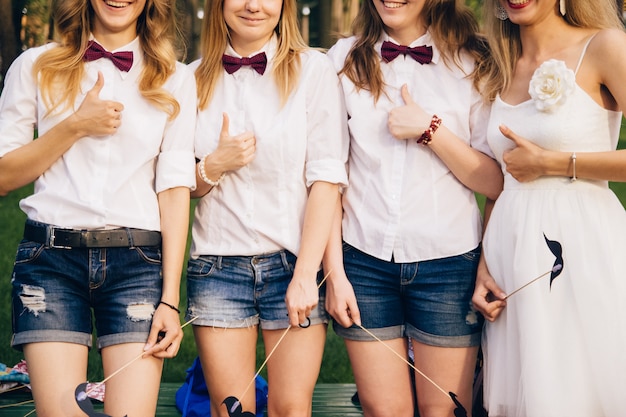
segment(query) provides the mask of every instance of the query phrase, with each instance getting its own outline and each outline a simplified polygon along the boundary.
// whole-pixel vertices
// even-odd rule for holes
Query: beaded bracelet
[[[203,181],[209,185],[214,186],[212,187],[218,186],[225,176],[225,173],[222,173],[220,177],[215,181],[212,180],[207,177],[205,169],[205,161],[208,154],[205,154],[200,160],[198,166],[198,173],[200,177]]]
[[[573,171],[572,173],[572,177],[570,178],[571,182],[573,182],[577,180],[576,171],[576,154],[577,153],[573,152],[570,158],[572,162]]]
[[[443,120],[436,115],[433,115],[431,121],[429,128],[424,131],[424,132],[416,142],[424,145],[428,145],[432,141],[432,137],[437,130],[440,126]]]
[[[180,310],[177,307],[162,300],[160,300],[158,304],[160,305],[162,304],[166,306],[180,314]]]

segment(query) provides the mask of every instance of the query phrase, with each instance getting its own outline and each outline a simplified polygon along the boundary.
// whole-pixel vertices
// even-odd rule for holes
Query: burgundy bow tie
[[[113,53],[105,50],[101,45],[94,41],[90,41],[87,49],[85,52],[83,59],[86,61],[93,61],[103,57],[110,59],[119,70],[127,72],[131,69],[133,62],[133,51],[124,51]]]
[[[381,48],[381,54],[384,60],[387,62],[394,60],[399,54],[408,55],[421,64],[427,64],[431,62],[433,54],[432,46],[425,46],[410,47],[402,45],[398,45],[392,42],[384,41]]]
[[[267,63],[266,53],[262,52],[251,57],[247,57],[241,58],[231,56],[224,54],[222,58],[222,62],[225,69],[229,74],[231,74],[237,71],[243,66],[249,65],[256,71],[260,74],[263,75],[265,71]]]

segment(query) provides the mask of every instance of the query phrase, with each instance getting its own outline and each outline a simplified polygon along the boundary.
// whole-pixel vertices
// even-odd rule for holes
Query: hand
[[[431,116],[427,115],[424,111],[418,104],[414,102],[409,92],[406,83],[401,87],[401,93],[405,106],[397,107],[390,111],[388,121],[388,128],[391,134],[397,139],[412,139],[421,136],[424,132],[430,126]]]
[[[319,297],[317,283],[315,277],[318,275],[314,273],[313,277],[305,277],[295,273],[287,289],[285,300],[287,307],[290,325],[297,326],[300,324],[306,324],[310,315],[312,310],[318,305]]]
[[[173,358],[177,353],[183,338],[183,334],[178,313],[167,306],[159,304],[153,315],[150,333],[146,344],[144,348],[145,353],[158,358]]]
[[[218,148],[210,155],[211,163],[219,164],[221,172],[237,170],[251,162],[254,158],[256,150],[256,138],[252,132],[245,132],[236,136],[229,135],[229,120],[228,116],[225,112],[223,115],[223,122],[219,138]]]
[[[494,322],[506,306],[506,293],[498,286],[486,267],[483,265],[481,259],[481,264],[478,269],[474,293],[472,298],[472,302],[475,308],[482,313],[486,320]]]
[[[331,316],[342,326],[346,328],[350,327],[353,323],[360,327],[361,324],[360,311],[359,311],[354,291],[344,272],[339,276],[335,276],[331,279],[327,280],[326,289],[326,309]]]
[[[98,72],[98,78],[93,88],[87,92],[83,101],[75,113],[70,118],[74,125],[75,129],[81,132],[81,136],[105,136],[114,134],[121,124],[122,112],[124,108],[123,104],[118,102],[100,99],[99,95],[104,85],[104,78],[101,72]]]
[[[510,173],[518,182],[528,182],[536,179],[544,174],[541,163],[545,150],[516,134],[512,130],[501,124],[500,129],[501,133],[515,144],[514,148],[503,153],[503,160],[506,165],[506,171]]]

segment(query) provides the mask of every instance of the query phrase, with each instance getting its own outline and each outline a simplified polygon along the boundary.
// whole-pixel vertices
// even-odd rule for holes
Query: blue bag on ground
[[[210,400],[199,357],[196,357],[190,368],[187,371],[186,379],[182,386],[177,390],[175,397],[176,408],[182,413],[182,417],[211,417],[210,404]],[[267,404],[268,384],[261,376],[257,376],[255,380],[256,400],[256,417],[263,417],[265,408]]]

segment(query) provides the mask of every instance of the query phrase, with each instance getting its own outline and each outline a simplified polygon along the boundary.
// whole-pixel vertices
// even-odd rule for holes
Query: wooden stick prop
[[[87,387],[88,383],[87,382],[79,384],[76,388],[75,393],[75,400],[80,409],[89,417],[111,417],[106,414],[96,412],[88,396],[88,394],[98,387],[102,385],[141,358],[146,354],[143,352],[131,360],[117,370],[101,381],[96,383],[88,390]],[[181,329],[188,325],[198,318],[197,316],[192,318],[181,326]]]
[[[555,261],[553,267],[549,270],[528,282],[505,296],[504,299],[505,300],[509,298],[513,295],[535,282],[549,274],[551,275],[550,282],[550,289],[553,282],[561,273],[564,265],[562,254],[562,248],[561,244],[557,241],[553,241],[548,239],[544,234],[544,239],[550,250],[555,257]]]
[[[452,400],[456,406],[454,413],[454,417],[467,417],[467,412],[463,405],[458,401],[457,396],[454,392],[448,392],[446,391],[434,381],[430,378],[424,373],[412,364],[405,358],[397,352],[390,346],[370,331],[363,326],[359,324],[358,326],[369,335],[384,346],[404,362],[416,372],[425,379],[436,388],[444,395]]]
[[[292,327],[290,323],[275,345],[266,357],[264,361],[260,366],[252,379],[247,385],[243,392],[239,397],[231,396],[227,397],[222,403],[226,406],[229,417],[255,417],[255,414],[251,412],[243,410],[241,402],[238,398],[243,398],[255,381],[257,376],[258,376],[287,334]],[[332,271],[331,269],[323,278],[318,285],[318,289],[322,286],[325,281]],[[306,325],[301,325],[302,328],[307,328],[310,324],[310,319],[307,318],[308,321]]]
[[[8,408],[12,407],[16,407],[22,405],[29,404],[34,402],[34,400],[30,399],[32,400],[27,400],[16,403],[1,405],[0,404],[0,409]],[[14,389],[10,389],[6,391],[1,392],[4,394],[4,393],[12,391]],[[18,387],[18,389],[21,389],[23,387]]]
[[[105,414],[96,412],[88,396],[88,394],[118,374],[136,361],[143,357],[145,352],[142,353],[128,362],[116,371],[101,381],[92,385],[91,389],[87,389],[88,383],[86,382],[78,385],[75,390],[75,399],[80,409],[89,417],[111,417]],[[34,402],[34,400],[29,400],[18,403],[2,406],[0,408],[5,408],[11,406],[17,406]],[[181,326],[182,329],[198,318],[194,317]],[[26,417],[34,413],[36,409],[34,409],[23,416]]]
[[[411,367],[416,372],[424,378],[441,392],[452,400],[456,407],[454,410],[454,417],[467,417],[467,411],[457,398],[457,395],[453,392],[447,392],[424,373],[399,354],[383,341],[377,337],[370,331],[361,325],[358,325],[362,330],[382,344],[394,354]],[[555,278],[559,276],[563,268],[562,245],[557,241],[549,240],[544,234],[544,239],[550,250],[556,258],[552,269],[528,282],[521,287],[515,290],[506,296],[505,300],[524,288],[543,277],[551,273],[550,288]]]
[[[528,282],[505,296],[503,299],[506,300],[518,292],[535,282],[551,273],[554,274],[554,273],[559,271],[562,269],[562,265],[556,265],[556,266]]]

